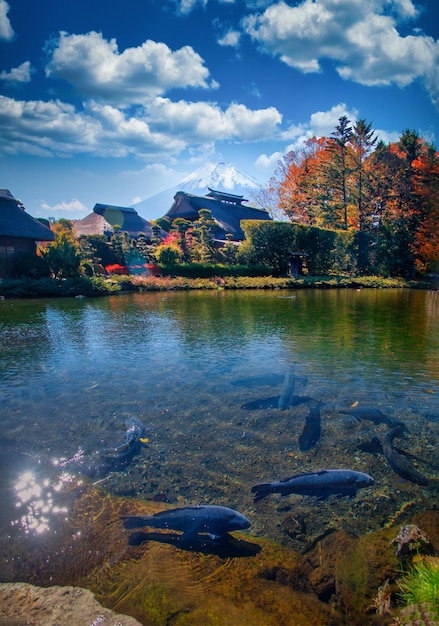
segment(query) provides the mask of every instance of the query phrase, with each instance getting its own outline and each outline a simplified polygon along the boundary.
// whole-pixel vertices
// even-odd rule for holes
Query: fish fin
[[[186,541],[187,540],[195,537],[198,533],[200,528],[200,524],[198,520],[195,522],[184,531],[182,535],[182,539]]]
[[[287,482],[295,478],[304,476],[317,475],[322,475],[328,472],[328,470],[319,470],[317,471],[311,472],[307,472],[296,474],[293,476],[286,478],[281,479],[279,482],[283,482],[281,483]]]
[[[129,529],[142,527],[148,525],[152,518],[152,516],[123,516],[121,519],[123,520],[123,524],[125,529]]]
[[[259,484],[252,486],[251,491],[254,495],[254,503],[256,503],[260,501],[271,493],[271,484],[269,483],[261,483],[263,484]]]

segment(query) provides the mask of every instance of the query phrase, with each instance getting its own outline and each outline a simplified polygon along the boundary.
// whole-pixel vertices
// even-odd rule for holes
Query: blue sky
[[[0,187],[9,189],[33,216],[80,219],[90,212],[96,202],[128,206],[171,186],[208,161],[228,161],[265,184],[282,155],[311,136],[330,135],[342,114],[354,121],[365,117],[384,141],[396,140],[405,128],[413,129],[439,147],[439,7],[436,0],[307,0],[288,2],[265,0],[123,0],[77,0],[67,3],[56,0],[0,0]]]

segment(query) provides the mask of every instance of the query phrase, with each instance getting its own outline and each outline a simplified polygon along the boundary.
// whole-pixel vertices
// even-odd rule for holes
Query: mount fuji
[[[133,205],[136,211],[149,221],[164,216],[171,206],[175,195],[179,190],[195,195],[204,196],[209,192],[208,188],[243,196],[248,199],[261,188],[261,184],[255,179],[249,175],[241,172],[235,168],[232,163],[208,163],[199,168],[175,185]]]

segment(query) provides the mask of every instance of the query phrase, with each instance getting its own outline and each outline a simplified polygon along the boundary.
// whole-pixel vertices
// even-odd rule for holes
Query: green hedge
[[[250,263],[256,263],[269,268],[277,275],[286,274],[289,268],[289,260],[290,254],[299,252],[304,255],[308,272],[312,276],[316,276],[336,274],[346,274],[353,276],[366,273],[369,267],[369,255],[370,241],[367,235],[356,231],[330,230],[312,226],[284,222],[245,220],[240,223],[246,238],[240,249],[240,257],[244,258]]]
[[[179,276],[189,278],[206,278],[217,277],[240,276],[267,276],[271,273],[269,267],[262,265],[230,265],[202,263],[191,263],[187,264],[180,264],[171,266],[159,265],[163,276]]]
[[[93,296],[108,295],[111,293],[120,291],[120,286],[111,284],[103,278],[75,277],[77,278],[59,279],[46,278],[38,279],[16,279],[4,280],[0,282],[0,296],[7,298],[64,297],[69,296]]]

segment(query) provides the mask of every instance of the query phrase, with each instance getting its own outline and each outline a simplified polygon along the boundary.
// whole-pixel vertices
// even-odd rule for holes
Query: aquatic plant
[[[377,594],[373,600],[371,605],[367,608],[368,612],[370,611],[375,611],[379,615],[391,615],[392,597],[392,592],[388,578],[383,585],[378,588]]]
[[[417,562],[398,583],[400,590],[399,596],[405,606],[400,615],[394,623],[397,624],[407,626],[414,624],[421,626],[432,626],[439,623],[439,558],[430,557],[426,557]]]
[[[397,544],[397,548],[395,554],[399,557],[416,554],[422,552],[427,553],[430,547],[430,541],[423,531],[420,528],[413,524],[408,524],[408,525],[401,527],[397,536],[391,542],[391,544]]]

